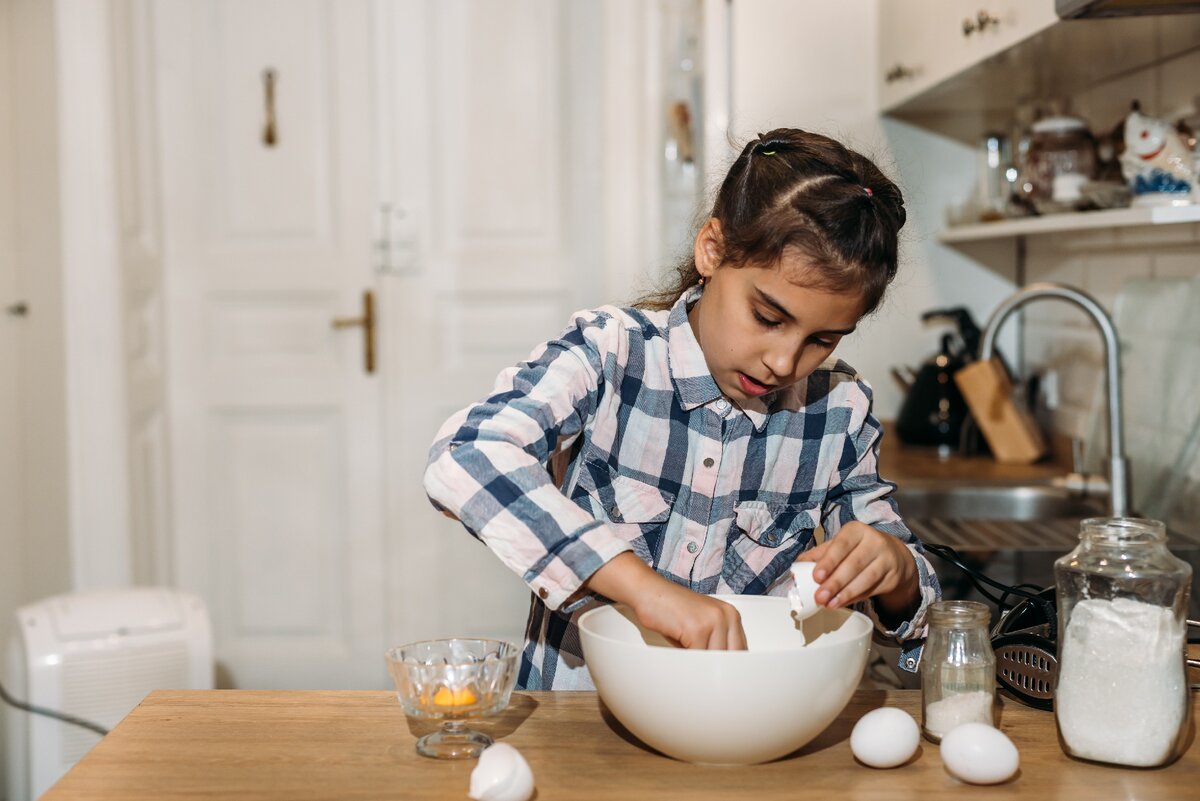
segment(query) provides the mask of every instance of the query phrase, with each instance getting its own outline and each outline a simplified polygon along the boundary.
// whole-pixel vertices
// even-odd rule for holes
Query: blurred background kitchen
[[[441,420],[488,389],[495,373],[559,330],[572,310],[636,297],[683,253],[711,188],[744,140],[776,125],[823,131],[876,158],[903,186],[909,213],[900,274],[884,306],[839,352],[874,383],[877,416],[895,421],[906,399],[905,382],[944,345],[951,357],[974,358],[947,319],[921,320],[926,311],[958,307],[981,327],[1002,299],[1033,281],[1064,281],[1093,295],[1118,323],[1124,367],[1123,415],[1136,509],[1149,509],[1187,537],[1200,529],[1200,214],[1195,187],[1139,197],[1119,165],[1132,104],[1193,151],[1200,122],[1200,14],[1126,15],[1120,1],[1095,4],[1056,0],[274,0],[0,0],[0,643],[16,633],[15,609],[58,594],[143,586],[174,587],[201,599],[211,620],[217,687],[383,688],[385,646],[449,634],[521,638],[529,591],[491,555],[429,506],[420,487],[427,446]],[[1102,487],[1106,459],[1103,342],[1086,314],[1065,303],[1035,303],[1011,319],[997,341],[1051,451],[1029,469],[1038,481],[1074,472],[1079,487]],[[968,450],[959,420],[943,441],[911,444],[943,461],[990,458],[979,436]]]

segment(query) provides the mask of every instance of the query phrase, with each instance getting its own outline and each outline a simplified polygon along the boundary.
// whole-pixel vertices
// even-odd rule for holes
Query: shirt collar
[[[676,302],[670,311],[667,328],[669,372],[681,406],[686,412],[722,398],[722,393],[711,374],[700,346],[688,320],[688,310],[701,296],[704,290],[701,286],[695,285],[686,290]],[[761,431],[765,427],[769,414],[769,403],[774,398],[772,394],[759,398],[748,399],[741,408],[757,431]]]

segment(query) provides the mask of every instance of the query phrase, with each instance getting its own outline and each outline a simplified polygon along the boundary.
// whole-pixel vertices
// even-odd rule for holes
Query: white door
[[[205,596],[213,616],[223,684],[245,687],[379,687],[385,680],[381,652],[392,643],[423,637],[481,634],[520,638],[529,595],[525,585],[460,528],[431,510],[421,484],[427,449],[442,419],[487,391],[496,373],[560,330],[572,309],[594,303],[599,274],[600,2],[368,0],[163,0],[155,7],[164,188],[178,583]],[[353,316],[365,289],[378,293],[377,374],[364,374],[361,331],[332,329],[332,318]],[[273,98],[268,96],[265,71],[273,70]],[[274,144],[263,132],[273,116]]]
[[[485,635],[521,640],[528,604],[528,588],[458,524],[431,510],[420,481],[433,435],[449,414],[487,393],[498,371],[526,357],[534,345],[558,334],[573,309],[595,304],[602,279],[601,228],[601,2],[546,0],[384,0],[376,6],[380,97],[379,196],[388,206],[388,250],[382,278],[388,457],[390,465],[388,495],[392,624],[388,633],[396,641],[427,637]]]
[[[365,373],[362,329],[334,329],[333,319],[358,315],[364,291],[375,289],[371,267],[369,7],[366,0],[163,0],[154,7],[163,185],[177,583],[207,599],[213,619],[221,683],[241,687],[381,687],[384,621],[380,375]]]

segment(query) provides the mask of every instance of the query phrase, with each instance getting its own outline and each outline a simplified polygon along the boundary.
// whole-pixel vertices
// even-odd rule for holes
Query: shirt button
[[[614,519],[618,518],[620,514],[619,508],[616,504],[608,508],[609,517]]]
[[[719,412],[723,413],[728,410],[729,404],[726,400],[720,399],[715,402],[715,407]]]
[[[686,547],[688,552],[694,554],[698,549],[698,545],[694,542],[689,542]]]
[[[715,464],[714,460],[710,457],[703,459],[703,465],[708,468],[710,468]]]
[[[547,588],[543,587],[538,589],[538,595],[540,599],[545,600],[548,596]]]

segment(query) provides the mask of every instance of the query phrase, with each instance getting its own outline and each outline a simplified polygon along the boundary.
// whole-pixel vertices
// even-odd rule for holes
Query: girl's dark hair
[[[876,309],[897,270],[898,233],[907,218],[900,189],[869,159],[826,136],[795,129],[775,129],[748,143],[734,162],[719,189],[710,216],[720,221],[724,244],[723,263],[776,265],[788,249],[796,249],[815,266],[812,286],[832,291],[858,291],[864,298],[864,315]],[[668,309],[701,278],[690,250],[663,288],[641,298],[635,305],[645,309]]]

